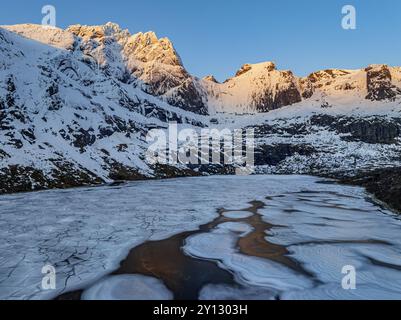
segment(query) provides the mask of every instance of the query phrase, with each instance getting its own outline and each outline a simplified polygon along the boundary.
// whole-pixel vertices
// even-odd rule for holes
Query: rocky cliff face
[[[367,76],[367,88],[368,94],[365,98],[374,101],[391,100],[395,100],[397,96],[401,94],[401,89],[392,83],[392,76],[391,71],[389,67],[385,65],[372,65],[365,69]]]
[[[255,65],[247,64],[243,65],[233,78],[226,80],[224,83],[220,84],[210,79],[204,79],[202,83],[208,95],[209,106],[211,111],[239,113],[248,112],[265,112],[302,101],[302,92],[299,81],[291,71],[278,71],[274,63],[268,62]]]
[[[306,78],[311,82],[315,93],[319,93],[334,104],[358,104],[369,101],[374,101],[391,102],[401,97],[401,92],[399,68],[394,67],[390,67],[386,65],[371,65],[364,69],[356,70],[343,70],[333,69],[315,72]]]
[[[342,138],[347,141],[360,141],[372,144],[395,144],[401,135],[401,118],[386,119],[385,117],[381,117],[375,116],[371,117],[361,118],[349,116],[315,115],[312,116],[310,121],[312,125],[320,126],[335,131],[339,134],[344,134],[346,135]]]

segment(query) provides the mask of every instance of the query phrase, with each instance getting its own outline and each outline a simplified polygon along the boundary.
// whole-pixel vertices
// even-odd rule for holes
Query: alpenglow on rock
[[[401,96],[401,68],[384,65],[370,65],[366,69],[352,70],[331,69],[315,72],[306,77],[298,77],[288,70],[278,70],[273,62],[265,62],[254,64],[244,64],[233,77],[220,84],[212,75],[199,79],[189,74],[185,68],[179,55],[168,38],[158,38],[154,32],[138,33],[132,36],[128,30],[123,30],[117,24],[109,23],[99,26],[73,25],[64,30],[56,28],[44,28],[38,25],[27,25],[5,26],[4,28],[29,38],[52,46],[70,51],[84,59],[86,63],[95,65],[105,74],[131,86],[139,87],[142,91],[157,97],[173,106],[192,112],[204,115],[217,112],[232,113],[255,113],[266,112],[294,104],[309,104],[318,101],[321,106],[344,105],[353,105],[368,101],[394,101]]]
[[[195,113],[207,114],[207,107],[205,103],[205,98],[195,79],[186,71],[178,54],[169,39],[165,38],[158,39],[154,32],[140,33],[131,36],[128,30],[122,30],[117,24],[109,23],[99,26],[93,26],[73,25],[64,30],[56,28],[44,28],[38,25],[28,25],[4,26],[4,28],[28,38],[53,46],[75,52],[79,55],[83,53],[88,61],[95,64],[108,75],[114,77],[122,82],[133,85],[138,86],[147,93],[157,96],[170,104]]]

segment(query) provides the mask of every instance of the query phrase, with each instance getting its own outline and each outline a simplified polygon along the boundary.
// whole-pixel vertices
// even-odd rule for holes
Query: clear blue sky
[[[160,36],[167,36],[172,40],[187,69],[196,76],[214,74],[220,81],[232,75],[243,63],[253,63],[271,60],[276,62],[279,68],[292,70],[299,75],[305,75],[313,71],[330,67],[343,68],[360,68],[372,63],[386,63],[392,65],[401,65],[401,1],[397,0],[226,0],[132,0],[128,1],[112,0],[50,0],[46,1],[30,0],[12,0],[1,4],[0,13],[0,24],[40,23],[42,18],[41,9],[44,4],[53,4],[57,10],[57,25],[63,28],[71,24],[102,24],[109,21],[115,22],[135,33],[141,31],[153,30]],[[346,31],[341,28],[341,7],[346,4],[355,5],[357,12],[357,29],[353,31]]]

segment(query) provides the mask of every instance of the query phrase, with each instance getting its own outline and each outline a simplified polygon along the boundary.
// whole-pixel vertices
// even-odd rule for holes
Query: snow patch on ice
[[[173,300],[173,295],[159,279],[138,275],[120,275],[118,276],[114,276],[108,277],[83,292],[82,299],[85,300]]]

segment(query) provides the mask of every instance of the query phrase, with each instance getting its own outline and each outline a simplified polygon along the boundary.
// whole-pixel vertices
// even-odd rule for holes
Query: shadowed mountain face
[[[4,26],[0,28],[0,192],[21,191],[60,187],[66,187],[114,181],[183,175],[198,175],[202,172],[213,173],[232,172],[231,168],[202,167],[202,169],[184,166],[168,167],[153,167],[146,162],[145,155],[149,145],[146,136],[150,129],[166,128],[170,121],[197,130],[215,125],[220,129],[255,128],[257,132],[256,161],[264,173],[301,173],[318,174],[336,171],[353,171],[379,165],[395,165],[400,161],[399,139],[401,131],[400,109],[401,85],[401,68],[375,64],[360,70],[329,70],[319,71],[301,79],[289,71],[281,71],[271,62],[243,65],[234,77],[220,84],[212,75],[200,80],[188,73],[173,45],[167,38],[159,38],[152,32],[132,34],[112,22],[102,26],[87,26],[75,25],[64,30],[36,25]]]

